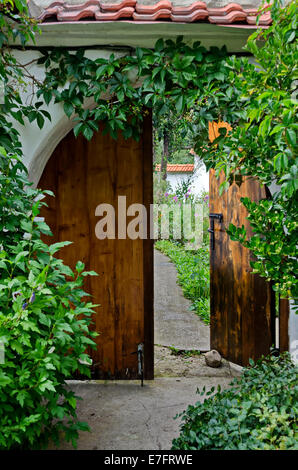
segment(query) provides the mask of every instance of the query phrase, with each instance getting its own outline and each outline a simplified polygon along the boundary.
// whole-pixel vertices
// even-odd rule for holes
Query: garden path
[[[154,300],[155,344],[168,347],[172,346],[176,349],[181,350],[198,350],[206,353],[210,348],[210,328],[195,313],[190,310],[191,302],[184,297],[181,288],[177,283],[177,272],[175,266],[169,259],[169,258],[157,250],[154,250]]]

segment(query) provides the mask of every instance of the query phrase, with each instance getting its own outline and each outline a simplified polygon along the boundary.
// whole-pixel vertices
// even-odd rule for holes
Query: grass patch
[[[155,248],[167,255],[177,268],[179,285],[181,286],[184,296],[193,302],[191,308],[206,324],[210,324],[210,309],[209,300],[210,296],[209,279],[209,251],[208,247],[203,247],[195,251],[186,250],[183,246],[168,240],[160,240],[155,243]]]
[[[189,357],[200,356],[201,354],[202,353],[198,350],[184,350],[178,349],[173,346],[169,346],[168,348],[171,352],[171,355],[178,356]]]

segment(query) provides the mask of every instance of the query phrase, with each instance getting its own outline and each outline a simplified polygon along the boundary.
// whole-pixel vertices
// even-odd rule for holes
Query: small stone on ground
[[[205,359],[207,366],[214,368],[216,368],[220,367],[222,362],[222,358],[218,351],[215,350],[211,350],[205,354]]]

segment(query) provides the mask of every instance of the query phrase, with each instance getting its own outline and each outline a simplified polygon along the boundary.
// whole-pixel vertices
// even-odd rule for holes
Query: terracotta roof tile
[[[225,16],[232,11],[244,11],[242,6],[240,4],[234,3],[228,3],[226,6],[222,7],[212,8],[208,8],[208,13],[211,15],[221,16]]]
[[[133,7],[123,7],[125,8],[121,8],[117,11],[118,10],[112,11],[106,11],[103,13],[99,11],[95,13],[95,18],[96,20],[105,21],[115,21],[121,18],[130,18],[133,16],[134,12],[135,11]]]
[[[189,23],[196,22],[194,21],[208,19],[208,11],[206,10],[201,9],[197,9],[188,14],[179,14],[181,15],[176,14],[172,14],[171,17],[172,21],[176,22]]]
[[[217,16],[209,15],[209,22],[219,24],[217,23],[224,24],[228,24],[246,20],[247,16],[247,15],[244,11],[236,10],[232,10],[224,16]]]
[[[188,15],[198,10],[203,10],[207,11],[206,3],[205,2],[197,1],[188,6],[172,6],[172,13],[175,15]]]
[[[123,0],[118,3],[105,3],[101,0],[89,0],[75,5],[68,3],[68,0],[61,1],[54,1],[46,8],[38,18],[40,21],[51,20],[62,22],[73,21],[78,21],[84,18],[91,18],[97,21],[113,21],[123,19],[131,19],[135,21],[150,21],[169,20],[174,22],[189,23],[200,21],[223,25],[230,25],[240,23],[240,26],[256,25],[257,13],[256,9],[249,9],[243,8],[240,4],[231,2],[224,7],[216,8],[207,8],[206,2],[196,1],[188,6],[174,6],[170,0],[162,0],[152,5],[144,5],[134,0]],[[266,12],[266,5],[258,23],[262,26],[267,26],[271,24],[271,19],[270,12]],[[34,0],[28,0],[29,10],[30,8],[30,3]]]
[[[193,172],[194,170],[194,164],[167,164],[167,172],[171,173],[174,172]],[[157,164],[155,167],[155,171],[160,171],[160,164]]]
[[[267,26],[271,25],[272,21],[271,17],[270,12],[267,12],[260,16],[259,21],[259,25],[262,26]],[[249,25],[255,25],[256,23],[257,14],[249,16],[248,15],[246,20]]]
[[[172,7],[172,5],[171,1],[167,0],[162,0],[157,3],[153,5],[145,5],[137,3],[136,8],[136,12],[142,14],[153,14],[160,10],[165,9],[167,9],[171,11]]]
[[[57,16],[57,20],[60,21],[79,21],[80,19],[92,17],[99,11],[99,9],[97,5],[91,4],[91,2],[89,2],[90,4],[81,9],[77,8],[75,8],[69,9],[65,11],[63,9],[59,8],[58,9]],[[76,5],[76,7],[80,6]]]
[[[100,7],[103,12],[107,11],[111,12],[112,11],[118,11],[126,7],[135,7],[137,2],[135,1],[137,0],[124,0],[118,3],[100,3]]]
[[[136,13],[133,14],[133,19],[136,21],[155,21],[161,19],[170,19],[171,17],[171,10],[169,9],[164,8],[162,9],[158,9],[153,13],[142,14]]]

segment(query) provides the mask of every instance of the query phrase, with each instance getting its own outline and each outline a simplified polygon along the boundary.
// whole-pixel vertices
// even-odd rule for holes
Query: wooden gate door
[[[47,163],[39,184],[39,188],[52,190],[56,196],[47,198],[48,208],[44,209],[43,214],[55,237],[48,237],[47,242],[70,240],[73,244],[64,248],[58,254],[65,262],[73,268],[78,260],[84,261],[87,270],[95,270],[99,276],[86,278],[85,290],[91,294],[93,303],[100,305],[94,318],[96,332],[100,334],[97,338],[97,350],[90,351],[93,361],[92,378],[106,378],[135,379],[140,377],[138,369],[138,345],[144,344],[144,378],[153,379],[153,246],[150,239],[118,239],[117,233],[118,221],[118,196],[126,196],[126,206],[135,203],[144,204],[147,210],[149,220],[149,208],[152,201],[152,133],[150,115],[144,122],[143,134],[139,142],[130,139],[126,141],[120,134],[117,141],[99,131],[90,142],[81,136],[76,139],[71,131],[60,143]],[[95,228],[100,219],[95,213],[97,206],[102,203],[111,204],[116,210],[116,239],[97,239]],[[127,216],[127,223],[134,218]]]
[[[223,195],[219,197],[219,186],[223,176],[218,180],[215,176],[214,170],[210,170],[210,221],[214,226],[214,244],[210,243],[210,267],[211,327],[211,348],[218,350],[226,359],[241,365],[247,365],[250,357],[255,360],[263,354],[268,354],[273,343],[273,331],[274,296],[270,285],[260,276],[253,274],[250,265],[251,256],[249,250],[243,247],[237,242],[231,241],[225,230],[233,223],[237,226],[244,225],[249,231],[249,224],[246,219],[247,213],[240,201],[240,197],[248,197],[256,201],[266,197],[265,188],[260,186],[258,181],[246,178],[239,188],[235,183]],[[224,123],[218,124],[210,122],[209,131],[209,137],[212,142],[219,134],[218,127],[229,126]]]

